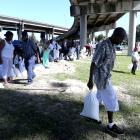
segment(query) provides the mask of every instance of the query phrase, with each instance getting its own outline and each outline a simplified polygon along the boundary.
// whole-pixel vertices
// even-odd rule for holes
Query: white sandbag
[[[19,62],[19,69],[21,73],[25,70],[24,60],[20,59]]]
[[[98,122],[99,120],[99,104],[98,100],[96,96],[96,93],[93,93],[93,91],[90,91],[86,96],[84,100],[84,107],[81,113],[79,114],[82,116],[97,120]]]
[[[8,77],[12,77],[12,78],[16,77],[15,70],[14,72],[15,66],[13,66],[10,72],[9,74],[8,72]]]
[[[54,60],[59,59],[59,50],[54,49],[53,51],[54,53]]]
[[[14,65],[13,67],[13,71],[15,76],[13,77],[21,77],[21,73],[18,68],[17,69]]]

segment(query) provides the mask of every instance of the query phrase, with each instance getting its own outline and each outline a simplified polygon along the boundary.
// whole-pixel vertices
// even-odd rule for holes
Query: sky
[[[36,21],[44,23],[56,25],[69,28],[72,26],[74,19],[74,18],[70,16],[70,4],[69,0],[0,0],[0,15],[10,16],[19,18],[24,19]],[[16,34],[15,36],[14,34],[14,38],[17,38]],[[5,32],[6,31],[1,32],[4,34]],[[40,36],[39,34],[38,36]]]
[[[72,26],[74,19],[74,18],[70,16],[70,4],[69,0],[0,0],[0,15],[10,16],[18,18],[36,21],[44,23],[56,25],[69,28]],[[128,33],[129,18],[129,14],[124,15],[121,19],[117,21],[117,27],[120,26],[125,28]],[[137,24],[140,24],[140,13],[138,13],[137,22]],[[1,33],[4,34],[4,31]],[[16,35],[15,38],[17,37]]]
[[[25,19],[37,21],[46,23],[51,24],[69,27],[71,27],[71,26],[73,22],[73,18],[71,17],[70,16],[70,4],[69,0],[0,0],[0,14],[3,15],[11,16]]]

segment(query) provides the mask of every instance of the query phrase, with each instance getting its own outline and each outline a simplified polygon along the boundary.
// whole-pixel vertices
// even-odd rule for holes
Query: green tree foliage
[[[87,43],[88,45],[91,41],[91,39],[89,38],[87,38]]]
[[[102,35],[104,34],[101,34],[96,37],[95,38],[97,42],[103,41],[102,40],[106,37]]]
[[[140,24],[139,24],[136,29],[136,42],[140,42]]]

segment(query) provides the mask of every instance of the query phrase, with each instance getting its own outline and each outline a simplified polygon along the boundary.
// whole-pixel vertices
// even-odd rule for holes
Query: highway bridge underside
[[[67,38],[71,38],[72,36],[77,37],[79,36],[80,38],[80,44],[82,49],[87,42],[87,36],[92,33],[99,31],[106,31],[107,34],[110,29],[114,29],[116,26],[116,21],[125,14],[125,13],[130,12],[129,32],[129,54],[130,54],[135,45],[136,31],[136,19],[137,11],[139,11],[140,9],[140,1],[138,0],[70,0],[71,5],[70,10],[71,16],[75,17],[74,18],[74,23],[70,30],[66,33],[65,34],[60,36],[61,39]]]

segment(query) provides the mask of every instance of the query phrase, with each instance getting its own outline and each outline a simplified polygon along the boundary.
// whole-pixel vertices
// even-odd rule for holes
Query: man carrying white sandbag
[[[91,89],[85,97],[84,100],[84,107],[81,113],[80,114],[80,115],[88,118],[88,119],[92,119],[93,120],[97,123],[100,124],[101,122],[99,119],[99,102],[96,96],[97,96],[96,92],[95,94]]]
[[[119,110],[118,100],[116,96],[116,92],[113,87],[111,81],[111,71],[113,68],[116,55],[115,50],[115,45],[121,44],[122,42],[126,37],[126,32],[123,28],[119,27],[115,29],[111,37],[110,37],[98,44],[97,44],[95,52],[93,56],[92,61],[90,68],[90,73],[89,80],[87,84],[88,88],[91,89],[92,89],[95,82],[97,89],[97,97],[99,101],[103,101],[103,103],[107,112],[108,116],[108,121],[107,130],[113,133],[122,135],[123,133],[124,135],[124,131],[117,126],[113,121],[113,113]],[[93,82],[94,80],[94,84]]]

